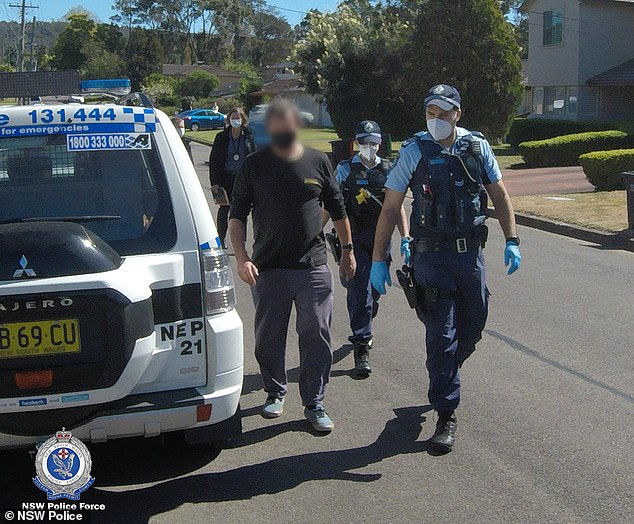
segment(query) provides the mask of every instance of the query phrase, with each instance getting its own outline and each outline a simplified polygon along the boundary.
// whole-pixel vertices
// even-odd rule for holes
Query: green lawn
[[[199,131],[195,132],[191,131],[188,131],[185,136],[205,143],[212,144],[216,136],[221,130],[208,130],[206,131]]]
[[[334,129],[324,128],[308,128],[302,130],[300,136],[302,142],[309,146],[324,152],[331,152],[331,141],[340,140]],[[186,136],[207,143],[212,144],[219,130],[207,131],[187,132]],[[396,153],[401,146],[401,142],[393,142],[393,148]]]
[[[334,129],[324,128],[309,128],[301,130],[300,139],[307,145],[323,152],[331,152],[331,142],[339,139]],[[506,144],[497,146],[492,147],[498,159],[501,169],[507,169],[517,167],[523,167],[523,159],[515,149]],[[218,134],[219,130],[208,131],[188,132],[187,136],[206,143],[212,144],[215,137]],[[395,155],[402,145],[402,141],[394,141],[392,147]]]
[[[501,169],[503,170],[508,169],[518,169],[527,168],[522,157],[516,149],[507,144],[502,144],[500,145],[492,145],[492,148],[495,154]]]
[[[544,217],[552,220],[609,232],[618,232],[627,229],[627,214],[626,191],[612,191],[610,192],[601,192],[561,195],[525,196],[512,198],[513,206],[517,212],[539,217]]]

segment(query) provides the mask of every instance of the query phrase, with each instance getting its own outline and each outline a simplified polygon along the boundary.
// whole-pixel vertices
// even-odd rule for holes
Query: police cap
[[[357,125],[355,131],[355,139],[361,144],[380,144],[382,141],[382,136],[380,126],[376,122],[368,120],[364,120]]]
[[[425,99],[425,108],[429,105],[436,105],[446,111],[453,109],[461,109],[461,98],[457,89],[452,86],[444,84],[439,84],[430,89]]]

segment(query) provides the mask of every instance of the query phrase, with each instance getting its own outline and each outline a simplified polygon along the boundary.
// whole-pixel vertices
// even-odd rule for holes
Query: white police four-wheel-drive
[[[70,97],[70,103],[38,103],[0,109],[0,448],[32,446],[65,427],[84,442],[101,442],[122,437],[151,436],[183,430],[187,443],[218,445],[241,431],[239,404],[243,373],[243,341],[241,321],[235,309],[234,281],[226,253],[220,248],[215,227],[200,182],[180,138],[167,115],[154,108],[143,97],[128,95],[124,104]],[[95,82],[83,88],[100,92],[122,87],[116,82]],[[140,106],[130,105],[136,100],[146,101]]]

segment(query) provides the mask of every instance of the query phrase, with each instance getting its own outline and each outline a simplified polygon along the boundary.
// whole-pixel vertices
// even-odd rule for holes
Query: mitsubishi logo
[[[27,267],[28,265],[28,259],[23,254],[19,262],[20,268],[14,272],[13,278],[31,277],[35,277],[37,276],[34,270]]]

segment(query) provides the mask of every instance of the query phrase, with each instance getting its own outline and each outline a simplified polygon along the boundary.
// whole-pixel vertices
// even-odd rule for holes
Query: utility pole
[[[26,15],[27,9],[38,9],[39,7],[31,4],[27,5],[25,0],[21,0],[21,4],[9,4],[9,7],[19,8],[21,13],[20,18],[20,23],[19,42],[18,53],[17,70],[22,73],[24,70],[25,42],[26,36]]]
[[[32,20],[32,24],[31,31],[29,46],[29,71],[36,71],[37,66],[34,61],[34,43],[36,24],[36,17],[34,16]]]

